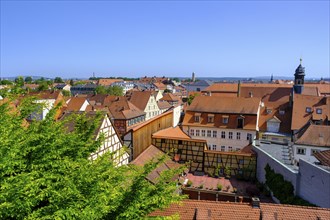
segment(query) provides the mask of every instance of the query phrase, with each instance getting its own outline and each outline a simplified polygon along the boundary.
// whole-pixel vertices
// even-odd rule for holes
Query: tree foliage
[[[123,88],[117,85],[107,87],[103,86],[99,86],[101,85],[97,86],[95,91],[96,91],[97,94],[106,94],[118,96],[123,96]]]
[[[92,121],[88,120],[82,114],[63,121],[54,121],[54,116],[56,109],[51,110],[44,121],[33,121],[28,125],[24,122],[26,117],[40,108],[37,104],[31,105],[33,99],[23,99],[17,110],[11,108],[8,102],[0,106],[0,219],[139,219],[144,217],[153,210],[165,207],[174,201],[178,201],[181,197],[175,193],[176,183],[169,180],[178,170],[170,170],[162,173],[157,183],[153,184],[146,180],[147,175],[165,159],[163,157],[158,161],[149,163],[143,167],[139,167],[131,165],[117,167],[110,159],[110,153],[105,154],[92,161],[88,159],[89,155],[99,148],[103,138],[95,140],[96,120]],[[67,126],[74,121],[75,128],[72,132],[67,133]]]
[[[64,83],[63,79],[60,77],[55,77],[54,82],[55,83]]]
[[[24,79],[25,83],[32,83],[33,80],[31,76],[29,76]]]

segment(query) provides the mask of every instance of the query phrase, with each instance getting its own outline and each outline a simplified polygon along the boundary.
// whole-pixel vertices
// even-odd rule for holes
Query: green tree
[[[30,83],[28,84],[32,83],[33,80],[31,76],[29,76],[24,79],[25,83]]]
[[[48,85],[47,81],[42,81],[44,82],[39,83],[39,85],[37,89],[38,91],[42,91],[47,90],[49,89],[49,85]]]
[[[100,86],[97,86],[95,90],[96,94],[107,94],[107,90],[104,86],[98,85]]]
[[[107,92],[107,94],[112,95],[118,96],[122,96],[124,95],[123,92],[123,88],[121,86],[115,85],[113,86],[108,87]]]
[[[188,102],[188,104],[189,106],[197,95],[198,97],[198,94],[192,94],[194,95],[189,95],[187,102]]]
[[[74,86],[74,81],[71,79],[69,83],[71,86]]]
[[[107,153],[92,161],[88,159],[89,155],[100,147],[103,137],[95,141],[94,133],[97,126],[96,120],[92,121],[81,115],[76,116],[63,121],[54,121],[55,109],[51,110],[44,121],[32,121],[28,127],[23,119],[40,108],[37,104],[31,105],[32,99],[23,99],[17,111],[10,110],[8,103],[0,105],[0,219],[141,219],[154,210],[165,207],[174,201],[182,199],[176,192],[176,183],[169,180],[177,171],[173,169],[162,173],[156,184],[151,184],[146,178],[165,158],[161,158],[158,162],[151,162],[143,167],[139,167],[132,165],[118,167],[108,158],[112,155]],[[68,133],[67,126],[73,122],[74,130]]]
[[[15,78],[15,83],[17,87],[22,87],[24,84],[24,80],[22,76],[18,76],[20,77]]]
[[[0,85],[11,85],[14,83],[12,81],[8,80],[1,80],[0,83]]]
[[[55,77],[54,82],[55,83],[64,83],[63,79],[60,77]]]

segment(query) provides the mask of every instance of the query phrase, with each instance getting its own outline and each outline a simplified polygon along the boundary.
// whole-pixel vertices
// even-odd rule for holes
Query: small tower
[[[301,94],[303,90],[304,86],[305,69],[302,65],[302,60],[300,57],[300,65],[296,68],[294,76],[294,92],[297,94]]]
[[[270,83],[274,82],[273,81],[273,74],[271,74]]]
[[[192,82],[195,82],[195,73],[193,71],[192,76]]]

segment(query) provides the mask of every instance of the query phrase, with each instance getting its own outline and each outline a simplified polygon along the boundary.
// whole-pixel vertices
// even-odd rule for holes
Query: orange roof
[[[71,98],[67,104],[67,106],[66,110],[69,111],[80,111],[80,110],[82,106],[86,100],[86,98],[80,97],[71,97]]]
[[[162,210],[158,210],[153,212],[148,216],[170,216],[178,213],[180,219],[185,220],[191,220],[195,219],[198,220],[217,219],[221,219],[228,220],[226,219],[237,220],[260,220],[260,209],[256,208],[252,208],[251,204],[245,203],[220,202],[197,200],[185,200],[180,204],[173,203],[168,209]]]
[[[320,97],[294,94],[293,103],[292,118],[292,122],[291,129],[294,130],[298,130],[308,123],[308,121],[312,119],[313,113],[317,111],[317,109],[321,109],[321,114],[319,114],[319,116],[323,121],[329,120],[330,112],[330,97]],[[307,112],[305,108],[310,108],[312,112]],[[318,120],[320,119],[315,119]]]
[[[129,96],[129,101],[139,108],[140,110],[144,111],[150,98],[152,95],[152,91],[132,91],[130,97]]]
[[[168,87],[166,85],[160,82],[157,82],[153,83],[154,86],[160,90],[164,90]]]
[[[326,83],[324,84],[305,84],[305,87],[317,87],[320,94],[323,95],[321,94],[326,95],[330,95],[330,84],[326,84]]]
[[[161,157],[166,155],[165,153],[153,145],[151,145],[146,149],[135,159],[130,163],[135,165],[142,166],[151,161],[155,159],[161,158]],[[168,156],[167,159],[155,169],[148,174],[147,179],[151,181],[152,182],[156,182],[158,177],[160,176],[160,173],[166,170],[173,169],[180,167],[180,165],[172,161],[171,161]]]
[[[230,97],[208,96],[196,96],[193,101],[191,105],[187,109],[187,111],[204,112],[214,113],[247,114],[257,114],[258,112],[260,102],[260,98],[242,98],[238,97],[234,98]]]
[[[185,140],[190,139],[188,140],[192,139],[179,128],[181,127],[175,126],[177,127],[172,127],[161,130],[157,132],[152,135],[153,138],[157,138],[174,139]]]
[[[115,119],[129,119],[145,115],[145,113],[130,102],[126,100],[122,99],[122,100],[115,101],[111,103],[109,107],[108,107],[111,114],[114,118]]]
[[[232,92],[236,93],[238,90],[238,84],[230,83],[217,83],[213,84],[204,89],[204,91],[215,93],[222,92],[226,93],[228,92],[232,93]]]
[[[196,112],[190,111],[186,111],[182,124],[186,126],[210,127],[220,128],[237,129],[237,120],[239,116],[240,118],[240,114],[235,114],[227,113],[223,114],[217,113],[219,114],[214,114],[214,122],[210,123],[208,121],[208,113],[201,113],[200,118],[200,122],[195,122],[195,118],[194,117]],[[246,130],[256,130],[257,119],[257,115],[244,115],[244,125],[243,129]],[[228,123],[224,125],[222,118],[224,117],[228,117]]]
[[[110,86],[112,84],[116,82],[120,82],[124,80],[122,79],[99,79],[97,84],[99,85],[106,86]]]
[[[162,98],[159,100],[162,100],[170,102],[176,102],[180,101],[180,98],[178,96],[174,95],[171,93],[164,93]]]
[[[317,125],[311,124],[307,129],[299,138],[296,142],[296,144],[306,145],[330,147],[330,126],[326,125]]]
[[[163,110],[161,109],[166,109],[166,110],[172,107],[171,103],[170,105],[169,102],[165,101],[158,101],[157,104],[159,108],[159,109]]]
[[[315,158],[319,160],[321,164],[325,166],[329,166],[330,168],[330,150],[324,150],[326,151],[316,152],[314,155]]]
[[[262,203],[260,204],[261,214],[261,219],[276,219],[297,220],[312,220],[319,219],[323,220],[329,219],[330,215],[330,209],[322,208],[311,207],[301,206],[286,205],[280,204]]]

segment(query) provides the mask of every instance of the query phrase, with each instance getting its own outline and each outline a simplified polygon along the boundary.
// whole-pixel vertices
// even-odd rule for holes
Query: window
[[[311,156],[314,156],[315,153],[320,152],[320,150],[315,149],[311,149]]]
[[[208,144],[208,150],[211,150],[211,146],[212,145]]]
[[[190,135],[193,136],[195,135],[194,129],[191,129],[190,131]]]
[[[244,126],[244,119],[242,118],[238,118],[237,121],[237,128],[243,128]]]
[[[279,112],[280,115],[284,115],[285,114],[285,110],[280,109]]]
[[[208,123],[213,123],[214,121],[214,115],[213,114],[209,114],[208,117]]]
[[[228,124],[229,120],[229,116],[223,116],[222,120],[223,124]]]
[[[239,164],[242,165],[244,164],[244,160],[243,159],[239,159]]]
[[[195,116],[195,122],[199,122],[200,118],[200,116]]]
[[[225,146],[221,146],[221,151],[225,151],[226,149],[226,147]]]
[[[196,130],[196,136],[200,136],[200,130]]]
[[[237,140],[240,140],[241,134],[240,132],[237,132],[236,135]]]
[[[232,152],[230,151],[232,151],[232,146],[228,146],[228,151]]]
[[[233,132],[229,132],[229,139],[232,139],[233,137]]]
[[[207,137],[211,137],[211,130],[207,130]]]
[[[311,107],[306,107],[306,112],[308,113],[312,112],[312,111]]]
[[[252,134],[248,133],[247,136],[247,140],[252,141]]]
[[[241,151],[239,150],[241,149],[236,147],[236,151]]]
[[[322,109],[318,108],[316,110],[317,115],[318,114],[322,114]]]
[[[225,139],[225,131],[222,131],[221,134],[221,138],[224,139]]]
[[[267,108],[266,111],[267,115],[268,114],[272,113],[272,108]]]
[[[202,135],[200,136],[205,136],[205,130],[202,130],[201,133]]]
[[[217,138],[217,131],[213,131],[213,138]]]
[[[297,154],[304,155],[306,154],[306,149],[304,148],[297,148]]]
[[[213,149],[215,152],[216,148],[216,145],[213,145],[212,147],[212,151]]]
[[[181,145],[182,145],[182,140],[178,140],[178,144]]]

